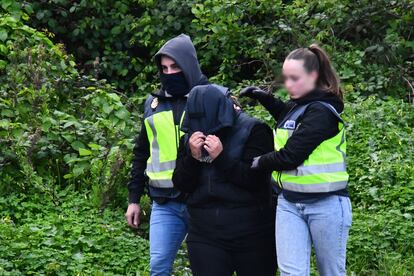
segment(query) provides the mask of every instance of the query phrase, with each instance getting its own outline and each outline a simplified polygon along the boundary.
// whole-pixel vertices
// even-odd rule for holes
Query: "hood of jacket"
[[[184,34],[179,35],[167,41],[155,55],[154,60],[160,73],[162,72],[161,61],[161,57],[165,55],[173,59],[178,65],[181,69],[191,90],[194,86],[208,83],[206,76],[204,76],[201,70],[198,60],[196,51],[191,39],[188,35]],[[167,96],[164,89],[161,87],[160,91],[153,93],[154,96]]]
[[[182,131],[189,133],[189,136],[196,131],[200,131],[206,135],[214,134],[223,129],[233,126],[237,117],[237,113],[234,107],[233,101],[229,98],[230,94],[228,90],[219,89],[215,86],[211,84],[205,85],[197,86],[190,91],[187,101],[186,111],[182,127]]]

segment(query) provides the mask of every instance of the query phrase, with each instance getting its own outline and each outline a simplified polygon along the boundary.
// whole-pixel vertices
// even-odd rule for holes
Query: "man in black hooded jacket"
[[[270,181],[270,173],[251,169],[250,165],[255,156],[265,154],[273,149],[273,137],[271,129],[265,124],[248,116],[237,107],[226,88],[213,84],[196,86],[189,94],[182,130],[186,133],[180,141],[177,163],[173,176],[173,181],[176,188],[189,194],[187,204],[189,215],[189,232],[186,238],[191,268],[194,276],[208,276],[213,275],[232,276],[235,271],[239,276],[248,275],[274,276],[276,272],[275,239],[274,234],[274,209]]]
[[[130,182],[128,183],[129,199],[129,206],[125,215],[129,226],[137,228],[139,224],[140,207],[139,202],[146,186],[153,201],[150,222],[150,267],[151,275],[171,275],[173,262],[177,252],[187,232],[187,224],[186,195],[174,188],[172,181],[172,173],[175,166],[175,161],[180,138],[183,134],[180,129],[184,109],[187,99],[187,95],[194,86],[208,83],[207,79],[202,73],[198,61],[195,49],[189,36],[182,34],[166,42],[155,56],[155,62],[158,68],[162,85],[160,91],[150,94],[145,103],[144,119],[142,123],[142,127],[135,143]]]

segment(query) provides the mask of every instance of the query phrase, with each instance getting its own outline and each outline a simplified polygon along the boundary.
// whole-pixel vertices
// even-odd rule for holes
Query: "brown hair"
[[[317,87],[327,92],[332,93],[336,95],[343,101],[343,93],[340,87],[340,82],[339,78],[331,64],[330,58],[324,50],[316,44],[312,44],[306,48],[299,48],[290,52],[286,59],[304,60],[304,67],[307,72],[317,71],[318,73]]]

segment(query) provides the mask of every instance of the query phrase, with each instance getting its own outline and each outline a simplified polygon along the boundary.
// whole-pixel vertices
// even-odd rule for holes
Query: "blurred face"
[[[304,60],[286,59],[283,65],[283,70],[284,84],[289,94],[291,99],[297,99],[302,97],[315,88],[318,75],[317,71],[307,72],[304,66]]]
[[[162,56],[161,58],[161,62],[162,72],[165,74],[172,74],[177,73],[182,71],[180,67],[179,67],[174,60],[167,56]]]

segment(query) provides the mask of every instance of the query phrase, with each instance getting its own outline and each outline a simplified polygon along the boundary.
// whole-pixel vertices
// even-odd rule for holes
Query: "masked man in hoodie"
[[[161,82],[161,89],[148,97],[145,103],[144,117],[141,130],[135,142],[130,183],[128,183],[129,199],[128,209],[125,215],[129,226],[137,228],[139,224],[140,208],[139,202],[146,186],[153,201],[150,222],[150,275],[171,275],[173,263],[178,250],[187,232],[187,222],[186,195],[173,187],[172,176],[175,165],[178,147],[180,138],[183,134],[180,129],[185,105],[187,100],[187,95],[194,86],[208,83],[207,78],[202,74],[195,49],[189,36],[182,34],[166,42],[153,58],[158,68]]]
[[[186,134],[181,139],[177,159],[177,165],[173,175],[174,185],[180,190],[189,194],[187,202],[189,217],[189,233],[186,239],[191,267],[194,276],[233,276],[235,271],[239,276],[247,275],[274,276],[276,272],[274,226],[274,205],[270,182],[270,173],[251,169],[251,164],[254,157],[273,150],[273,137],[271,129],[265,124],[242,112],[225,87],[210,84],[195,87],[189,95],[182,129]]]

